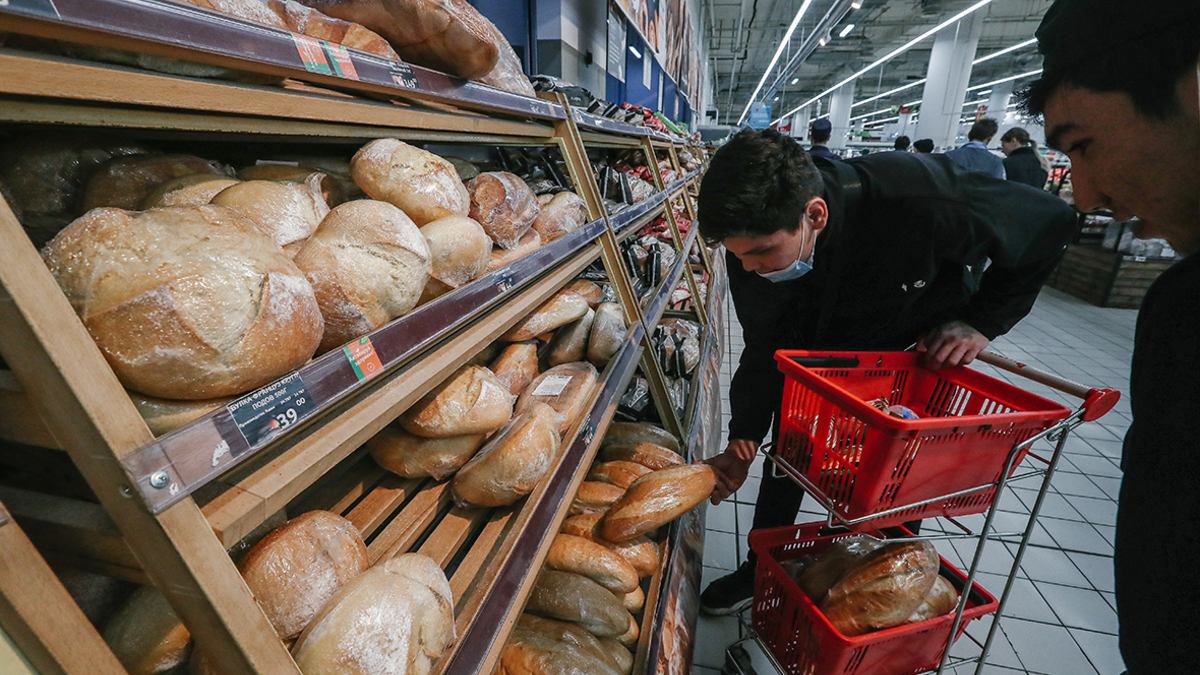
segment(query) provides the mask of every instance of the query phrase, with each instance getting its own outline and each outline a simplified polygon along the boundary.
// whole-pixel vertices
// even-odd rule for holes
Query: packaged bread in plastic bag
[[[88,175],[80,199],[80,211],[84,212],[101,207],[114,207],[130,210],[137,210],[148,196],[162,183],[181,176],[203,173],[228,176],[231,171],[217,163],[190,155],[168,154],[135,154],[115,157],[93,169]]]
[[[541,236],[544,242],[551,242],[576,230],[587,222],[587,206],[583,199],[573,192],[565,191],[552,195],[543,195],[537,199],[542,208],[532,226]]]
[[[384,138],[372,141],[361,148],[351,160],[351,174],[356,184],[373,199],[389,202],[404,211],[419,227],[438,219],[453,215],[467,216],[470,210],[471,198],[452,164],[439,156],[395,139]]]
[[[534,404],[494,435],[456,475],[452,484],[452,495],[460,506],[499,506],[511,504],[528,494],[551,471],[559,456],[560,437],[557,430],[558,415],[546,404]]]
[[[595,314],[594,310],[588,309],[584,316],[556,330],[548,348],[547,357],[547,362],[552,366],[581,361],[585,358],[588,341]]]
[[[510,633],[496,671],[497,675],[622,675],[611,660],[575,642],[564,639],[558,635],[541,630],[534,629],[520,621]],[[595,639],[587,631],[582,631]]]
[[[489,369],[478,366],[464,366],[435,388],[399,417],[400,425],[409,433],[429,438],[440,438],[492,432],[505,425],[512,416],[513,396]]]
[[[480,18],[490,31],[497,46],[498,56],[495,66],[489,73],[476,79],[481,83],[496,87],[513,93],[530,97],[536,97],[536,92],[523,71],[521,63],[512,47],[504,36],[491,21],[481,15]]]
[[[705,464],[691,464],[659,470],[639,477],[609,509],[598,525],[598,531],[604,539],[615,542],[626,541],[660,527],[699,504],[711,495],[716,483],[716,477],[712,468]]]
[[[565,288],[578,293],[586,299],[590,307],[595,308],[600,302],[604,301],[604,289],[601,285],[586,279],[577,279]]]
[[[601,639],[574,623],[550,619],[527,613],[522,613],[517,622],[516,629],[523,631],[534,631],[544,634],[558,642],[566,644],[583,651],[588,655],[616,668],[617,675],[625,675],[624,663],[627,659],[632,666],[632,655],[622,646],[621,650],[628,658],[623,658]],[[594,672],[598,674],[610,672],[607,670],[596,670],[594,666],[590,666],[581,672],[589,675]]]
[[[141,205],[142,210],[172,206],[196,206],[210,203],[215,196],[226,188],[242,181],[219,174],[202,173],[182,176],[169,180],[159,185],[144,199]]]
[[[403,477],[413,478],[431,476],[439,481],[452,475],[469,460],[483,443],[485,435],[481,433],[441,438],[425,438],[408,433],[396,425],[389,425],[365,443],[374,460],[383,468]]]
[[[574,622],[598,637],[617,637],[625,634],[629,628],[629,614],[613,593],[591,579],[576,573],[551,570],[543,570],[539,574],[527,601],[526,611],[543,617]]]
[[[609,426],[602,441],[602,446],[632,443],[648,443],[668,449],[678,454],[681,450],[681,445],[677,438],[659,426],[642,422],[615,422]]]
[[[505,341],[517,342],[531,339],[574,321],[585,315],[589,309],[586,299],[573,291],[563,289],[557,293],[498,338]]]
[[[236,209],[251,219],[270,235],[285,252],[294,257],[316,230],[330,210],[324,200],[321,189],[323,174],[313,173],[302,183],[267,181],[243,181],[230,186],[213,197],[211,203]]]
[[[937,579],[940,563],[936,550],[929,541],[892,541],[861,558],[832,586],[819,606],[823,614],[838,631],[847,636],[855,636],[903,624],[919,607]]]
[[[656,444],[645,442],[637,443],[604,444],[597,455],[597,461],[604,462],[623,461],[636,463],[654,471],[684,464],[683,459],[678,453]]]
[[[536,197],[523,180],[514,174],[506,172],[484,172],[465,183],[470,196],[470,217],[479,222],[498,247],[509,249],[516,247],[524,235],[532,226],[540,211]]]
[[[522,236],[516,248],[506,249],[498,247],[493,247],[485,273],[490,273],[513,262],[538,249],[542,243],[540,235],[535,231],[531,229]]]
[[[601,303],[596,309],[596,314],[589,337],[587,359],[599,368],[603,368],[618,350],[623,343],[626,331],[623,313],[618,303]]]
[[[430,279],[422,293],[421,305],[452,290],[462,287],[485,272],[492,252],[492,241],[477,222],[464,216],[452,215],[426,224],[419,229],[428,243],[431,255],[431,268]]]
[[[882,542],[876,538],[859,534],[839,539],[833,543],[820,555],[808,565],[796,580],[799,587],[815,604],[820,605],[831,587],[862,558],[882,546]]]
[[[913,623],[944,615],[955,610],[960,599],[959,594],[950,581],[940,574],[931,588],[913,614],[908,617],[903,623]]]
[[[625,493],[624,489],[612,484],[595,481],[584,481],[578,489],[568,512],[570,516],[593,513],[604,513]]]
[[[500,381],[504,383],[512,395],[519,395],[538,374],[538,343],[532,339],[508,345],[490,367]]]
[[[591,512],[571,516],[564,520],[559,532],[586,538],[601,544],[620,555],[642,576],[651,576],[658,568],[658,552],[657,545],[647,537],[642,535],[620,543],[609,542],[596,533],[596,526],[602,517],[603,513]]]
[[[523,412],[538,402],[547,404],[560,415],[559,433],[564,436],[575,422],[583,413],[597,384],[598,374],[595,368],[586,362],[576,362],[556,366],[535,377],[521,394],[515,408],[517,413]]]

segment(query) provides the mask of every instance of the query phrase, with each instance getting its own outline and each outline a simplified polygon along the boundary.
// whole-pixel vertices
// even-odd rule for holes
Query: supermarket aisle
[[[1113,411],[1098,422],[1083,425],[1072,433],[1044,504],[1001,625],[1002,630],[987,659],[989,675],[1117,675],[1124,670],[1117,646],[1112,570],[1112,547],[1120,473],[1121,440],[1130,422],[1128,400],[1124,397]],[[991,348],[1009,357],[1088,385],[1114,387],[1127,394],[1136,311],[1097,308],[1052,289],[1044,289],[1031,314],[1008,335],[995,341]],[[751,477],[732,500],[708,509],[703,585],[727,573],[746,558],[748,532],[763,461],[760,456],[751,471]],[[724,649],[746,635],[735,617],[714,618],[700,615],[694,674],[717,675],[724,661]],[[1002,499],[996,528],[1010,532],[1024,526],[1038,486],[1029,481],[1009,488]],[[985,551],[979,583],[998,597],[1002,589],[1016,546],[991,541]],[[721,385],[726,388],[742,344],[741,330],[730,305],[728,345]],[[1077,400],[978,363],[979,369],[1074,408]],[[966,570],[975,542],[937,543],[940,554]],[[797,522],[810,522],[824,518],[807,499]],[[978,654],[978,649],[964,637],[955,647],[954,655]],[[970,633],[983,641],[989,626],[987,619],[971,624]],[[982,524],[982,515],[963,520],[973,526]],[[973,673],[975,665],[961,667],[959,673]],[[723,412],[728,417],[728,398],[723,401]],[[1048,444],[1036,446],[1049,453]]]

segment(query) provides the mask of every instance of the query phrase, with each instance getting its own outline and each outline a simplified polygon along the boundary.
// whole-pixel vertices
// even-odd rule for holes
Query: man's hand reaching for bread
[[[715,470],[717,477],[717,482],[710,500],[713,505],[717,505],[739,489],[747,478],[749,469],[759,444],[752,441],[738,439],[731,441],[725,451],[721,454],[705,461]]]

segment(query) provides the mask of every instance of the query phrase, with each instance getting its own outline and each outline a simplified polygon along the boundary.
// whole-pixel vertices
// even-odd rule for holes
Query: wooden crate
[[[1063,259],[1049,281],[1050,286],[1101,307],[1137,309],[1152,282],[1175,261],[1171,260],[1136,260],[1122,254],[1090,246],[1074,244],[1069,246]]]

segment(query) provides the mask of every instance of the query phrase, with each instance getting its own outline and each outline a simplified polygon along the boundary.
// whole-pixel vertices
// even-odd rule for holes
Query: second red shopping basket
[[[775,358],[786,379],[776,453],[806,478],[832,503],[841,519],[852,521],[998,481],[1009,452],[1019,444],[1070,415],[1069,408],[964,367],[930,370],[920,367],[916,352],[821,352],[780,349]],[[995,496],[994,487],[910,508],[869,521],[873,528],[926,517],[964,515],[986,511]],[[880,398],[915,412],[919,419],[902,419],[889,415],[866,402]],[[1023,449],[1013,463],[1014,470],[1025,454]]]

